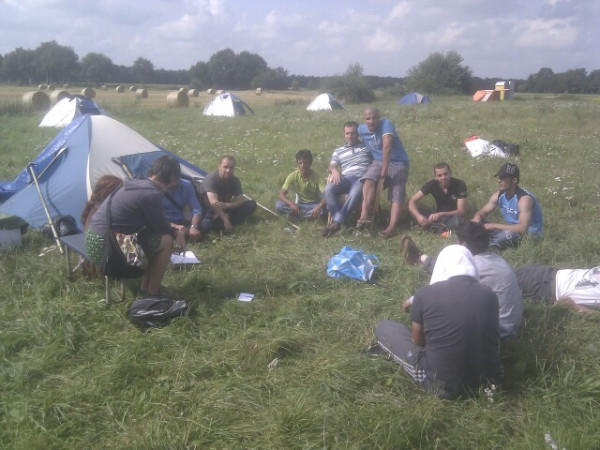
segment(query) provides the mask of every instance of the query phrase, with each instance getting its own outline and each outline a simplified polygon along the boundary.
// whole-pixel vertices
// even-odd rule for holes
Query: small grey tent
[[[252,109],[236,95],[228,92],[224,92],[213,97],[209,103],[203,108],[203,115],[212,116],[219,116],[232,117],[246,114],[247,112],[254,114]]]
[[[307,106],[306,110],[311,111],[329,111],[337,109],[344,109],[340,102],[336,99],[329,93],[322,93],[313,99],[311,103]]]

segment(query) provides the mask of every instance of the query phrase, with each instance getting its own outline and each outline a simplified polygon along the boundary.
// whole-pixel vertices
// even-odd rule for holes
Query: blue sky
[[[401,1],[383,0],[265,0],[246,1],[240,0],[0,0],[0,53],[5,54],[19,47],[34,49],[42,42],[56,40],[59,44],[72,47],[81,59],[89,52],[104,53],[116,64],[130,65],[139,57],[148,58],[156,68],[187,69],[198,61],[206,61],[218,50],[230,48],[236,52],[246,50],[261,55],[270,67],[282,66],[291,74],[314,75],[342,74],[349,65],[358,62],[363,66],[365,75],[406,76],[409,69],[436,51],[457,50],[476,76],[489,77],[524,78],[546,66],[557,72],[583,67],[590,71],[600,68],[600,0],[405,0]]]

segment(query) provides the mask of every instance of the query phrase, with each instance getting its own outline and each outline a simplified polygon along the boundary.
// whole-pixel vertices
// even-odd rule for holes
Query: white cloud
[[[403,46],[403,41],[399,38],[389,32],[378,29],[372,36],[366,36],[364,39],[365,47],[369,50],[375,52],[380,52],[395,51],[400,50]]]
[[[577,30],[571,23],[570,19],[551,19],[547,20],[539,19],[536,19],[525,22],[526,29],[520,34],[516,41],[518,45],[523,47],[564,48],[571,46],[576,40],[578,35]]]
[[[388,16],[388,21],[399,19],[403,19],[407,17],[411,10],[413,6],[407,1],[401,1],[394,7]]]

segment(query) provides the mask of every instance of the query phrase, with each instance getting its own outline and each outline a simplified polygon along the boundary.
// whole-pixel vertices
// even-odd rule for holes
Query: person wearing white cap
[[[488,201],[474,216],[472,220],[476,222],[481,222],[498,207],[507,223],[498,223],[484,222],[484,226],[490,233],[490,246],[502,249],[518,245],[524,234],[541,235],[543,230],[542,215],[542,209],[534,194],[519,186],[520,173],[517,165],[508,162],[503,164],[495,175],[498,179],[498,190],[494,192]]]
[[[500,376],[498,305],[498,298],[490,289],[479,283],[479,275],[470,251],[462,245],[450,245],[440,252],[432,274],[430,285],[417,290],[414,295],[410,314],[412,323],[410,329],[404,325],[390,320],[382,320],[377,324],[375,332],[378,347],[392,357],[424,389],[443,398],[453,399],[487,381],[493,381]]]

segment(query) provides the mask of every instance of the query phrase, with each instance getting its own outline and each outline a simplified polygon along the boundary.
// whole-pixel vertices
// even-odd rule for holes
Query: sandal
[[[370,228],[373,223],[373,219],[370,218],[364,219],[359,218],[356,223],[356,229],[360,230],[364,228]]]

